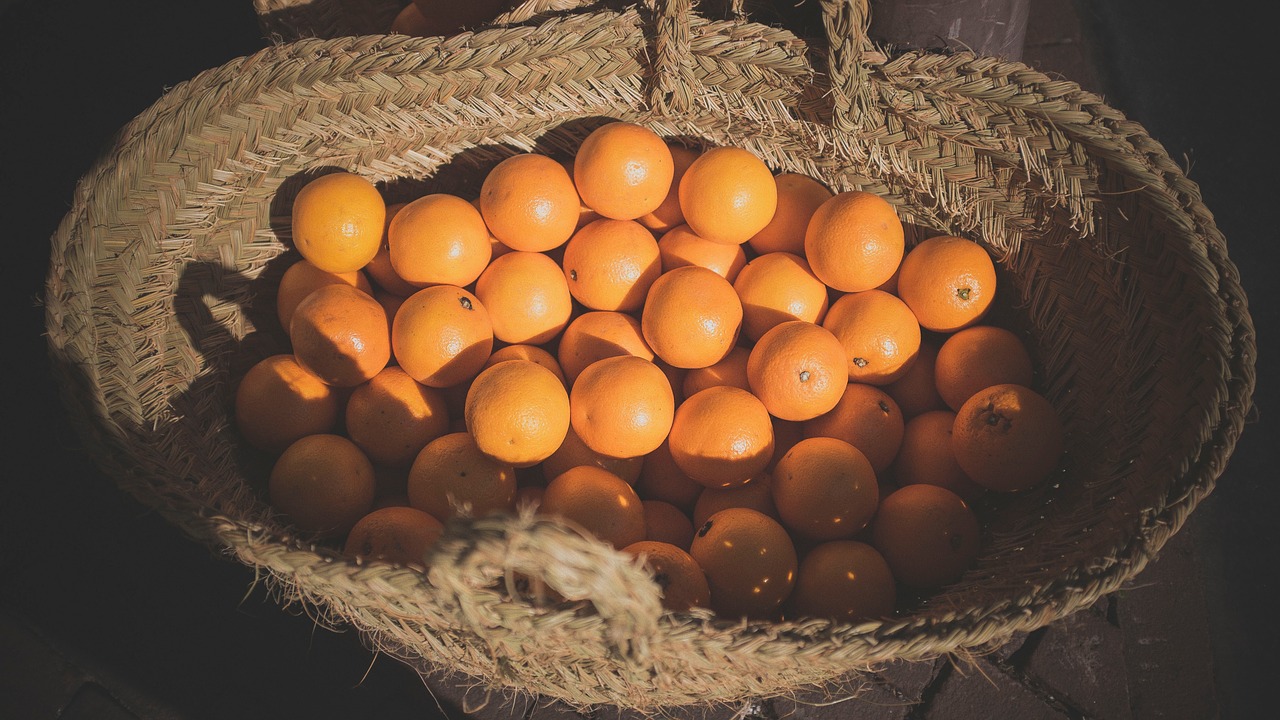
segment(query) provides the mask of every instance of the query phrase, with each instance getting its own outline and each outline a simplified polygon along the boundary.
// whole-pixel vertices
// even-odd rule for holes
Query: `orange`
[[[910,418],[928,411],[947,407],[937,389],[935,382],[935,368],[939,345],[935,339],[922,336],[921,345],[916,358],[900,378],[882,387],[897,403],[904,418]]]
[[[804,241],[809,221],[818,207],[833,196],[833,192],[815,178],[799,173],[786,172],[776,175],[774,179],[777,189],[777,208],[771,222],[748,240],[752,249],[761,255],[776,252],[785,252],[801,256],[805,253]]]
[[[513,251],[494,260],[481,274],[475,286],[475,294],[488,311],[496,340],[513,344],[539,344],[549,341],[561,332],[568,323],[572,312],[572,298],[564,277],[554,260],[543,254],[535,252]]]
[[[833,303],[821,324],[838,338],[844,347],[848,361],[849,381],[886,386],[905,375],[918,354],[922,336],[920,327],[911,311],[899,298],[883,291],[876,289],[842,295]]]
[[[635,221],[602,218],[589,223],[576,232],[565,246],[561,263],[569,291],[578,302],[590,309],[629,312],[639,310],[652,283],[663,271],[657,242],[649,231]]]
[[[664,373],[667,377],[678,405],[683,402],[686,395],[683,391],[683,386],[684,380],[689,371],[683,368],[677,368],[667,363],[660,358],[656,357],[652,360]]]
[[[483,24],[491,20],[512,6],[511,0],[475,0],[465,3],[441,2],[437,0],[413,0],[411,4],[417,8],[422,19],[423,26],[413,34],[423,36],[451,36],[463,31]]]
[[[329,384],[341,387],[352,387],[368,380],[387,366],[391,355],[391,344],[384,307],[367,293],[345,283],[324,286],[312,292],[298,304],[291,320],[289,336],[297,361]]]
[[[888,564],[879,551],[867,543],[851,540],[838,540],[819,544],[808,551],[799,565],[795,588],[788,602],[789,609],[797,617],[828,618],[838,622],[854,622],[886,618],[893,615],[897,596],[895,580]]]
[[[681,208],[686,222],[696,234],[710,241],[728,244],[742,244],[768,225],[777,208],[777,187],[771,171],[761,159],[746,149],[735,147],[715,147],[707,150],[692,162],[681,179],[678,189]]]
[[[349,438],[334,434],[316,434],[306,436],[289,445],[276,460],[269,475],[268,488],[270,504],[286,516],[292,525],[302,532],[323,537],[341,537],[372,509],[376,488],[373,464]]]
[[[354,173],[339,171],[319,176],[306,183],[295,196],[292,206],[292,243],[301,255],[322,270],[334,273],[346,273],[360,270],[372,260],[380,247],[385,224],[386,204],[376,186],[368,180]]]
[[[580,229],[589,223],[604,217],[582,201],[579,193],[579,203],[578,216],[575,229]],[[558,161],[570,176],[572,180],[574,176],[574,157],[559,158]],[[563,246],[561,246],[557,251],[562,250]]]
[[[580,200],[573,179],[561,164],[548,156],[536,153],[521,153],[502,160],[486,174],[479,197],[481,213],[493,237],[513,250],[539,252],[551,250],[566,243],[577,227],[579,216]]]
[[[747,369],[748,361],[751,351],[747,348],[739,345],[732,348],[729,353],[720,361],[704,368],[689,369],[684,375],[681,385],[682,397],[688,397],[708,387],[727,385],[750,391],[750,385]]]
[[[247,371],[236,389],[234,417],[237,430],[252,447],[278,454],[295,441],[307,435],[331,432],[336,428],[341,404],[337,393],[312,372],[301,366],[292,354],[276,354],[259,361]]]
[[[844,347],[830,331],[811,322],[794,320],[775,325],[762,336],[749,353],[747,371],[751,391],[760,399],[771,415],[784,420],[805,421],[826,413],[837,405],[848,383]]]
[[[667,439],[655,450],[644,457],[639,477],[634,484],[639,495],[646,500],[659,500],[672,504],[686,513],[691,513],[698,497],[705,487],[691,478],[674,462]]]
[[[620,355],[631,355],[649,360],[655,357],[644,338],[640,322],[633,317],[619,312],[603,311],[589,311],[571,320],[562,333],[557,348],[557,359],[566,378],[571,385],[587,366],[599,360]]]
[[[593,465],[609,471],[633,486],[639,478],[644,460],[643,456],[631,457],[612,457],[593,450],[585,444],[572,425],[572,398],[571,400],[571,424],[564,440],[554,453],[541,463],[541,468],[546,478],[553,478],[573,467],[581,465]]]
[[[669,542],[644,540],[624,547],[623,552],[642,558],[645,566],[652,574],[661,591],[662,604],[665,609],[675,612],[683,612],[695,607],[710,607],[710,590],[705,574],[685,549]]]
[[[776,252],[760,256],[750,261],[739,274],[733,285],[743,305],[743,334],[752,341],[757,340],[774,325],[790,320],[803,320],[813,323],[822,323],[829,306],[828,288],[813,274],[809,265],[802,257],[784,252]]]
[[[691,543],[694,530],[690,517],[677,507],[664,501],[654,500],[642,500],[646,527],[646,540],[668,543],[687,551]]]
[[[685,172],[700,153],[698,150],[684,146],[673,141],[667,141],[666,145],[672,156],[674,164],[674,170],[671,184],[661,204],[650,213],[641,216],[636,220],[655,233],[664,233],[685,222],[679,199],[679,183]]]
[[[971,325],[983,317],[990,307],[996,293],[996,277],[994,263],[985,249],[974,241],[952,236],[937,236],[920,242],[902,257],[896,293],[912,310],[923,328],[940,332],[952,332]]]
[[[473,377],[481,370],[493,347],[493,329],[488,311],[476,297],[462,288],[441,285],[424,288],[405,300],[394,318],[392,330],[392,345],[399,365],[420,383],[437,388],[450,387]]]
[[[770,415],[761,401],[749,392],[735,387],[719,386],[705,389],[687,398],[676,410],[668,441],[669,450],[676,465],[689,477],[707,487],[724,488],[743,485],[764,469],[771,459],[774,447],[773,430]]]
[[[415,3],[411,2],[399,11],[393,19],[388,31],[392,34],[399,34],[417,37],[428,37],[436,34],[432,25]]]
[[[594,466],[577,466],[555,477],[546,486],[540,507],[540,513],[566,520],[618,549],[644,540],[646,531],[643,506],[633,488],[620,478],[605,470]]]
[[[835,438],[813,437],[798,442],[776,465],[771,484],[774,501],[782,524],[793,533],[806,539],[820,541],[851,538],[868,525],[876,511],[879,495],[875,472],[865,454],[849,443]]]
[[[459,515],[464,507],[471,518],[514,509],[517,482],[515,469],[509,464],[495,460],[483,453],[469,434],[464,432],[452,432],[433,439],[418,453],[411,466],[407,481],[409,504],[445,522]]]
[[[935,386],[939,395],[948,407],[956,411],[976,392],[994,385],[1009,383],[1031,387],[1033,380],[1033,364],[1025,345],[1017,335],[1006,329],[994,326],[980,325],[963,329],[949,336],[938,349],[934,372]]]
[[[646,127],[631,122],[613,121],[597,127],[579,145],[574,158],[573,179],[583,203],[604,217],[617,220],[633,220],[653,212],[660,207],[670,191],[674,175],[674,161],[672,153],[662,138]]]
[[[489,239],[491,250],[491,261],[502,255],[512,251],[512,249],[494,237],[491,231],[489,233]],[[479,211],[480,209],[480,198],[476,197],[469,202]]]
[[[359,520],[348,534],[343,551],[348,555],[369,560],[378,560],[426,568],[428,553],[444,532],[444,526],[439,520],[429,514],[413,508],[391,506],[374,510]]]
[[[872,527],[872,545],[882,554],[895,578],[906,587],[923,590],[933,590],[958,581],[973,564],[981,548],[980,525],[976,515],[958,495],[942,487],[925,484],[913,484],[897,489],[882,500]]]
[[[445,397],[441,391],[418,383],[401,368],[390,365],[368,381],[356,387],[348,399],[345,412],[345,433],[376,463],[391,466],[409,465],[429,441],[448,432],[449,426]]]
[[[623,458],[639,457],[659,448],[671,428],[675,411],[675,401],[671,386],[665,374],[651,361],[628,354],[599,360],[586,367],[577,378],[570,391],[570,416],[573,429],[589,448],[605,456]]]
[[[551,371],[535,362],[523,360],[514,360],[490,366],[474,378],[466,396],[464,414],[466,426],[482,452],[499,461],[518,467],[526,467],[539,463],[551,456],[562,444],[570,426],[570,401],[565,387]]]
[[[897,485],[925,484],[938,485],[954,492],[967,501],[973,501],[983,492],[983,488],[975,483],[964,473],[956,459],[952,444],[952,434],[956,413],[946,409],[925,411],[906,422],[899,452],[893,464],[893,475]]]
[[[863,383],[847,383],[834,409],[803,424],[804,437],[828,437],[841,439],[862,451],[878,475],[885,472],[898,454],[904,434],[905,420],[896,402],[881,388]]]
[[[651,286],[641,316],[642,333],[647,343],[657,356],[674,367],[687,369],[709,366],[723,359],[736,343],[740,331],[743,315],[742,305],[733,287],[725,278],[706,268],[689,266],[673,269],[660,275]]]
[[[508,345],[494,351],[485,362],[482,369],[489,367],[500,362],[519,359],[533,361],[545,367],[554,374],[567,386],[568,382],[556,358],[547,350],[537,345],[521,344]]]
[[[348,284],[372,296],[373,288],[367,275],[359,270],[346,273],[331,273],[320,269],[303,257],[290,265],[282,275],[276,286],[277,295],[276,300],[277,316],[283,329],[288,333],[294,311],[299,303],[309,294],[323,285],[336,284]]]
[[[733,283],[742,269],[747,263],[746,253],[741,245],[727,245],[706,240],[698,236],[684,223],[666,231],[657,242],[663,271],[668,271],[678,267],[691,265],[704,267],[713,271]]]
[[[374,298],[383,308],[387,321],[388,333],[392,331],[394,323],[394,318],[403,304],[407,296],[396,295],[376,287],[373,294]],[[396,364],[393,347],[390,363]]]
[[[489,232],[479,211],[466,199],[445,193],[431,193],[409,202],[396,212],[389,224],[387,234],[390,261],[396,275],[412,285],[421,286],[442,284],[462,287],[475,282],[492,257]]]
[[[400,202],[387,205],[387,213],[383,239],[378,251],[375,256],[364,269],[367,275],[383,290],[403,297],[407,297],[417,291],[419,287],[407,282],[397,274],[391,262],[389,242],[387,235],[390,225],[395,216],[407,203]]]
[[[834,195],[815,210],[807,227],[804,243],[804,253],[816,276],[829,286],[843,292],[859,292],[874,289],[891,279],[903,259],[905,248],[904,228],[893,206],[876,194],[857,190],[849,190]]]
[[[1042,482],[1058,464],[1064,445],[1064,429],[1056,410],[1045,397],[1024,385],[1000,384],[982,390],[970,397],[957,412],[952,431],[952,446],[958,464],[973,481],[990,490],[1008,492],[1028,489]]]
[[[711,607],[719,615],[728,619],[773,619],[793,590],[797,568],[797,557],[794,544],[784,528],[778,522],[759,512],[748,508],[729,508],[715,513],[696,531],[689,553],[705,573],[711,592]]]
[[[778,512],[772,496],[771,477],[766,473],[761,473],[743,485],[730,488],[704,488],[700,494],[692,512],[691,517],[693,527],[701,528],[712,515],[721,510],[734,507],[743,507],[753,509],[778,521]]]

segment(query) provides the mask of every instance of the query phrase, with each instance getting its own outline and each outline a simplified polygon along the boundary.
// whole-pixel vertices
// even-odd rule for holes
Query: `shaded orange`
[[[852,382],[847,384],[835,407],[830,411],[803,423],[803,431],[806,437],[828,437],[841,439],[862,451],[878,475],[887,470],[899,452],[904,434],[905,420],[896,402],[881,388],[863,383]]]
[[[631,355],[649,360],[655,357],[644,338],[640,322],[633,317],[619,312],[605,311],[589,311],[571,320],[562,333],[557,348],[557,358],[567,380],[571,385],[587,366],[601,359],[622,355]]]
[[[946,409],[927,411],[908,420],[905,425],[902,443],[892,468],[894,479],[897,485],[925,484],[938,485],[954,492],[967,501],[973,502],[985,489],[971,480],[959,465],[952,447],[952,434],[956,413]]]
[[[664,233],[685,222],[679,199],[679,183],[688,167],[700,155],[699,151],[670,140],[665,143],[672,155],[674,166],[672,181],[665,197],[660,205],[652,212],[639,217],[637,221],[655,233]]]
[[[622,551],[643,559],[643,564],[652,574],[661,591],[662,606],[667,610],[675,612],[684,612],[696,607],[710,607],[710,589],[703,570],[685,549],[672,543],[652,540],[644,540],[627,546]]]
[[[443,388],[459,384],[475,376],[489,357],[493,344],[492,323],[487,310],[477,297],[461,288],[441,285],[425,288],[406,299],[395,316],[392,329],[392,345],[399,365],[417,381],[432,387]]]
[[[754,342],[775,325],[790,320],[801,320],[821,324],[829,308],[828,288],[813,274],[807,261],[802,257],[784,252],[776,252],[756,257],[744,267],[733,284],[743,306],[743,334]]]
[[[644,540],[646,531],[643,505],[633,488],[620,478],[601,468],[583,465],[575,467],[553,478],[546,487],[539,510],[543,514],[564,519],[619,549]]]
[[[464,508],[468,517],[477,517],[514,509],[517,482],[514,468],[483,453],[469,434],[464,432],[452,432],[433,439],[419,452],[410,469],[407,481],[407,491],[410,505],[445,522],[461,514]]]
[[[815,275],[827,285],[842,292],[858,292],[878,288],[893,276],[903,258],[905,247],[904,228],[893,206],[878,195],[858,190],[839,192],[817,208],[811,218],[805,234],[804,253]]]
[[[295,309],[290,326],[289,336],[297,361],[330,385],[352,387],[368,380],[387,366],[391,355],[391,344],[384,307],[367,293],[347,284],[332,284],[320,287],[302,300]]]
[[[1041,483],[1059,463],[1064,446],[1064,429],[1056,410],[1044,396],[1022,385],[1002,384],[984,389],[970,397],[957,412],[952,432],[952,446],[958,464],[974,482],[991,490],[1002,492],[1026,490]]]
[[[300,438],[308,435],[331,432],[336,428],[341,407],[339,395],[317,376],[299,364],[292,354],[277,354],[260,360],[248,370],[236,388],[234,417],[237,430],[250,445],[261,450],[278,453]]]
[[[979,325],[960,330],[948,337],[939,348],[935,365],[935,388],[945,404],[953,410],[958,410],[973,394],[993,385],[1010,383],[1031,387],[1033,380],[1033,363],[1023,341],[1011,331],[995,326]]]
[[[328,538],[342,537],[365,515],[372,509],[376,488],[374,468],[362,451],[349,438],[334,434],[316,434],[303,437],[288,446],[274,463],[268,481],[269,504],[286,516],[291,524],[302,532]]]
[[[358,521],[348,534],[344,547],[345,554],[367,560],[377,560],[426,568],[428,553],[444,532],[444,526],[439,520],[429,514],[411,507],[390,506],[373,510]]]
[[[935,485],[916,484],[905,486],[889,494],[881,503],[872,527],[872,545],[881,552],[895,578],[905,586],[923,590],[934,590],[958,581],[973,564],[981,548],[980,525],[976,515],[962,499],[952,491]]]
[[[711,591],[711,605],[716,614],[727,619],[774,619],[793,590],[798,563],[794,544],[782,525],[762,513],[746,508],[729,508],[715,513],[696,531],[689,553],[704,571]]]
[[[875,472],[865,454],[846,441],[827,437],[811,437],[798,442],[776,464],[771,483],[773,498],[782,524],[795,535],[811,540],[824,541],[851,538],[866,527],[876,512],[879,496]]]
[[[743,485],[763,470],[771,459],[774,447],[773,429],[770,415],[761,401],[749,392],[735,387],[719,386],[705,389],[687,398],[677,407],[668,441],[669,450],[676,465],[689,477],[707,487],[722,488]]]
[[[346,273],[333,273],[322,270],[303,257],[286,268],[276,286],[276,299],[277,317],[283,329],[288,333],[294,311],[299,303],[312,292],[322,286],[332,284],[345,284],[353,286],[368,294],[373,294],[373,288],[366,273],[359,270]]]
[[[393,466],[409,465],[429,441],[446,433],[450,427],[445,398],[441,390],[419,384],[401,368],[389,365],[368,381],[354,388],[347,402],[345,412],[345,433],[375,463]]]
[[[674,394],[666,375],[651,361],[628,354],[595,361],[582,371],[573,384],[570,393],[570,413],[573,429],[586,445],[596,452],[610,457],[627,458],[644,456],[659,447],[671,429],[675,408]]]
[[[589,223],[574,233],[566,245],[561,263],[567,286],[574,299],[593,310],[632,312],[640,309],[651,285],[663,271],[657,242],[649,231],[635,221],[603,218]]]
[[[777,190],[777,208],[769,224],[749,239],[749,245],[760,255],[775,252],[786,252],[801,256],[805,253],[804,241],[809,221],[819,206],[833,196],[832,191],[819,181],[807,175],[791,172],[783,172],[774,177]]]
[[[733,283],[742,269],[748,264],[746,254],[742,245],[727,245],[706,240],[698,236],[685,224],[681,224],[666,231],[658,241],[658,245],[663,272],[679,267],[691,265],[704,267],[713,271]]]

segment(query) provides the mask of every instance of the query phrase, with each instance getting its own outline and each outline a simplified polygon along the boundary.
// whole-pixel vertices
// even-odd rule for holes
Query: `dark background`
[[[0,483],[0,610],[26,631],[47,640],[72,663],[88,665],[138,693],[134,701],[156,717],[211,718],[292,717],[433,717],[442,712],[415,674],[385,657],[374,661],[352,633],[318,629],[309,617],[280,609],[253,580],[252,571],[210,554],[114,487],[79,450],[49,376],[40,300],[55,226],[68,210],[76,181],[111,144],[115,132],[174,85],[204,70],[265,46],[250,0],[216,2],[0,0],[0,261],[6,321],[1,352],[4,463]],[[1257,18],[1255,3],[1176,0],[1078,0],[1076,8],[1098,40],[1096,61],[1111,104],[1142,124],[1190,169],[1239,266],[1259,335],[1257,408],[1215,493],[1196,510],[1204,574],[1186,581],[1206,583],[1220,692],[1240,718],[1274,685],[1277,509],[1272,386],[1276,308],[1276,154],[1274,27]],[[59,681],[0,645],[0,716],[9,717],[4,689]]]

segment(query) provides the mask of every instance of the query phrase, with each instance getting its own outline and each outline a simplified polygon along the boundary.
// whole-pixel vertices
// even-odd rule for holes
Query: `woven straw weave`
[[[426,671],[453,669],[484,683],[562,698],[573,705],[612,704],[641,709],[772,695],[854,674],[884,661],[922,659],[984,647],[1084,608],[1135,576],[1213,488],[1240,434],[1254,385],[1254,334],[1236,270],[1197,188],[1142,127],[1080,87],[1016,63],[965,54],[886,54],[868,42],[866,0],[833,0],[822,5],[827,38],[804,42],[786,31],[737,19],[712,21],[690,13],[688,0],[671,0],[656,10],[643,6],[581,11],[445,39],[373,35],[287,41],[205,72],[171,90],[126,127],[77,188],[72,208],[54,236],[46,302],[51,357],[89,449],[118,484],[197,539],[257,569],[286,600],[360,630],[368,644]],[[553,521],[526,515],[452,524],[428,576],[383,564],[359,564],[293,533],[262,499],[263,468],[238,445],[230,413],[235,382],[251,362],[282,347],[270,288],[290,259],[289,210],[293,194],[314,173],[338,166],[382,183],[389,199],[435,189],[472,194],[484,169],[515,151],[567,152],[605,117],[630,120],[696,144],[746,146],[778,170],[811,174],[836,190],[863,189],[888,198],[911,228],[909,243],[940,231],[978,239],[1000,260],[1002,302],[1026,331],[1046,393],[1066,422],[1068,450],[1061,470],[1039,489],[985,506],[985,551],[963,579],[891,620],[850,626],[825,621],[734,623],[703,614],[662,614],[655,587],[632,560]],[[519,575],[544,577],[567,601],[540,608],[506,592]]]

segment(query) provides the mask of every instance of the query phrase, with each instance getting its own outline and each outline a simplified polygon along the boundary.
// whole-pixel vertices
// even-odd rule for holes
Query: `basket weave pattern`
[[[1197,188],[1142,127],[1072,82],[1048,77],[1022,64],[968,54],[887,56],[866,39],[866,0],[824,2],[827,42],[804,42],[787,31],[742,20],[710,20],[691,14],[688,0],[648,6],[575,12],[444,39],[364,34],[290,40],[199,75],[169,92],[130,124],[78,186],[71,209],[56,233],[46,296],[50,353],[91,453],[119,484],[193,537],[261,570],[282,596],[360,630],[368,643],[427,671],[445,666],[488,682],[586,705],[604,703],[640,709],[777,694],[893,660],[925,659],[1001,641],[1087,606],[1137,574],[1215,485],[1242,428],[1253,390],[1254,332],[1235,268]],[[358,564],[291,532],[263,500],[257,469],[237,442],[230,414],[234,383],[253,360],[281,348],[269,289],[289,257],[289,207],[294,193],[316,172],[340,166],[408,195],[424,188],[473,193],[483,170],[515,151],[569,152],[603,117],[629,120],[696,143],[746,146],[776,170],[811,174],[835,190],[862,189],[887,197],[910,226],[909,243],[943,231],[979,240],[1000,259],[1004,299],[1022,314],[1047,395],[1066,422],[1068,457],[1051,483],[990,507],[983,556],[963,580],[894,620],[851,626],[819,621],[733,624],[702,613],[663,615],[655,587],[634,561],[555,522],[527,514],[451,524],[428,576],[382,564]],[[568,602],[542,609],[505,593],[516,575],[543,576]]]

